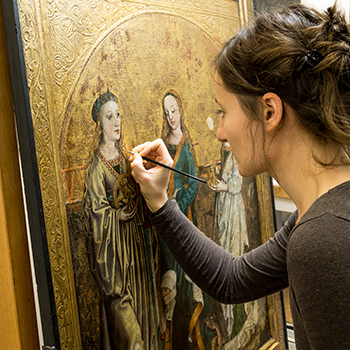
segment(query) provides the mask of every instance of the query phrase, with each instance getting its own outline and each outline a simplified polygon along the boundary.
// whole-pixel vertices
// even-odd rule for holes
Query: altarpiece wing
[[[285,349],[284,329],[280,296],[276,295],[246,305],[223,307],[202,293],[171,258],[147,222],[147,211],[131,179],[121,175],[128,173],[127,158],[123,152],[142,142],[162,137],[173,154],[175,165],[214,184],[218,178],[231,183],[228,187],[240,194],[231,204],[242,213],[233,224],[228,211],[229,229],[220,227],[220,213],[217,194],[204,185],[174,176],[169,185],[169,195],[176,199],[181,209],[204,233],[229,250],[243,252],[261,244],[274,234],[272,195],[269,176],[265,175],[243,180],[234,170],[234,157],[216,140],[215,135],[219,120],[214,99],[212,61],[222,44],[253,17],[252,2],[245,0],[234,1],[150,0],[128,1],[82,0],[68,1],[20,0],[13,2],[14,19],[19,30],[16,35],[20,48],[21,78],[25,85],[23,99],[35,143],[35,161],[40,189],[38,197],[42,204],[43,230],[45,237],[50,278],[51,302],[55,311],[53,316],[54,340],[57,349],[108,349],[120,341],[149,349],[174,349],[185,344],[192,349],[233,349],[242,346],[246,349]],[[108,131],[102,119],[113,115],[118,124],[118,157],[107,159],[103,144]],[[172,143],[167,116],[172,106],[176,106],[183,131],[182,141]],[[122,318],[125,302],[130,304],[129,314],[135,316],[135,323]],[[127,200],[133,202],[132,219],[124,218]],[[125,326],[125,330],[110,328],[114,321]],[[107,117],[107,105],[112,114]],[[123,200],[117,200],[123,192]],[[107,235],[108,241],[100,241]],[[243,242],[240,246],[235,237]]]

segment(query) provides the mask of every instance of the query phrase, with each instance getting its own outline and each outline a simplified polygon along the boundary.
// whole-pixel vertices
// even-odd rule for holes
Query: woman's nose
[[[226,136],[224,129],[224,120],[221,116],[220,121],[220,123],[218,128],[217,133],[216,135],[218,140],[222,142],[226,142],[227,141]]]

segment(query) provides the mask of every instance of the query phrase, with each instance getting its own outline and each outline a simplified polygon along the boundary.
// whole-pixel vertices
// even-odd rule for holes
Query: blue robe
[[[180,209],[186,216],[190,218],[193,223],[196,224],[196,218],[194,206],[194,202],[198,189],[198,181],[175,172],[172,172],[169,184],[169,196],[172,197],[176,193],[175,199]],[[188,139],[183,137],[178,146],[175,154],[172,154],[174,161],[174,168],[192,175],[197,176],[197,170]]]

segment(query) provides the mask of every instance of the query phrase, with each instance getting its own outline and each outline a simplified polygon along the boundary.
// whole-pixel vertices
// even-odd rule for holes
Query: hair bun
[[[331,40],[337,39],[343,41],[349,42],[349,27],[345,19],[344,12],[340,11],[335,3],[334,5],[328,8],[325,12],[326,16],[324,26],[325,35],[326,39]]]

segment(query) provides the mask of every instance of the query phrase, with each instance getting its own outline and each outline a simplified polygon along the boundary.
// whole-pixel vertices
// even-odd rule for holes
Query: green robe
[[[93,163],[90,168],[87,183],[86,209],[90,219],[89,249],[92,273],[97,281],[101,292],[101,336],[103,349],[134,349],[137,343],[143,344],[144,349],[157,350],[157,325],[156,304],[152,290],[152,268],[150,260],[150,229],[143,230],[143,218],[142,201],[140,200],[138,213],[129,221],[120,221],[121,208],[116,209],[113,196],[113,187],[119,175],[117,171],[121,172],[128,167],[124,159],[117,166],[114,161],[107,162],[97,150]],[[135,195],[135,183],[128,182],[129,195]],[[119,197],[123,197],[121,189],[117,194],[119,205],[124,205]]]

